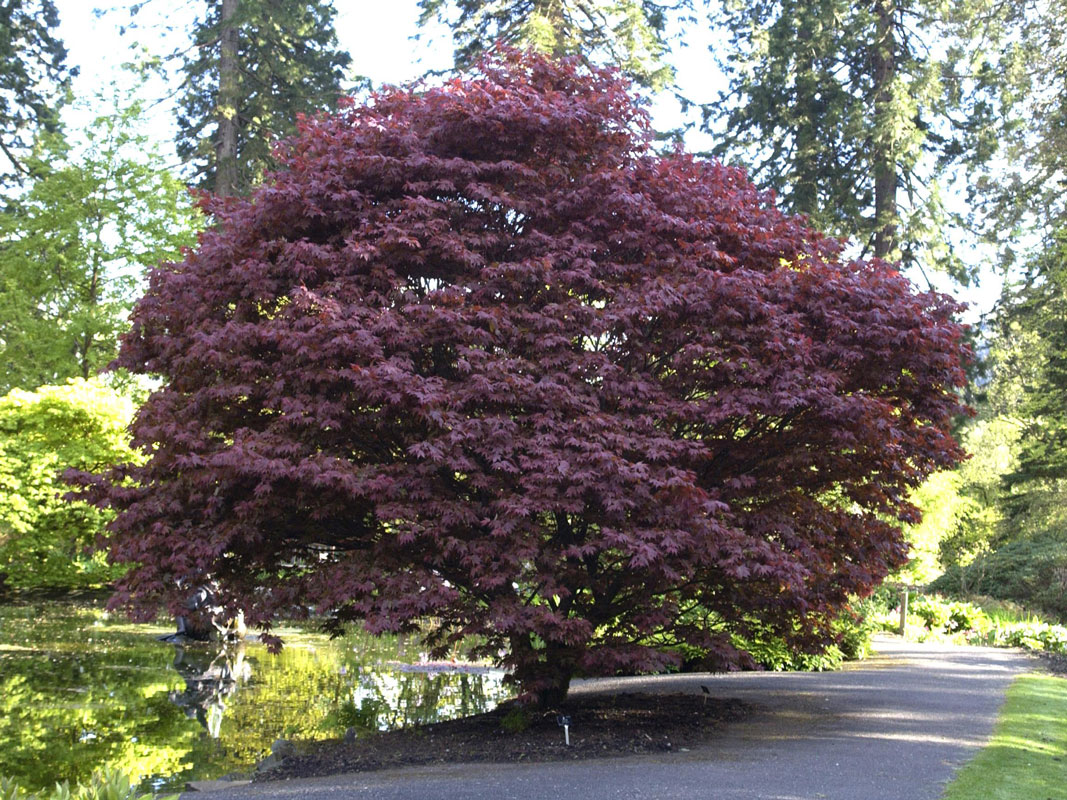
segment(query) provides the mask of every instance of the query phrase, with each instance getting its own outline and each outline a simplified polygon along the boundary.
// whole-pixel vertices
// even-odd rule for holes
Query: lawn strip
[[[942,800],[1067,800],[1067,679],[1039,673],[1020,676],[1009,688],[990,743],[958,773],[956,779],[948,785]]]

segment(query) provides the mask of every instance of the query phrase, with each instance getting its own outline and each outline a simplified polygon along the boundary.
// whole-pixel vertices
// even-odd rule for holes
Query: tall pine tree
[[[1004,88],[1002,105],[998,110],[995,143],[1000,157],[973,182],[971,199],[984,213],[984,226],[990,240],[1001,247],[1008,266],[1020,256],[1031,267],[1048,262],[1045,253],[1060,250],[1061,233],[1067,229],[1067,27],[1067,0],[1017,0],[1009,5],[1011,32],[998,65],[997,76]]]
[[[970,35],[978,24],[970,9],[959,6],[952,16],[931,0],[872,0],[857,4],[836,0],[726,0],[720,21],[731,41],[722,64],[730,83],[717,102],[705,108],[706,124],[726,129],[716,155],[746,162],[757,183],[776,189],[786,209],[808,215],[818,227],[856,239],[868,255],[947,264],[960,278],[961,266],[948,258],[942,231],[948,214],[941,202],[935,178],[940,170],[971,151],[967,142],[986,109],[975,100],[985,89],[982,70],[988,70],[983,49],[973,45]]]
[[[1035,501],[1051,492],[1058,495],[1055,505],[1061,506],[1067,486],[1067,199],[1067,35],[1063,23],[1067,0],[1012,3],[1014,29],[1002,56],[1000,75],[1006,87],[1004,113],[999,125],[1000,170],[989,169],[975,184],[974,197],[983,202],[989,236],[1001,245],[1008,266],[1022,253],[1022,280],[1007,289],[998,310],[998,332],[1003,342],[1013,342],[1027,379],[1020,383],[1020,402],[1016,413],[1024,428],[1018,469],[1005,478],[1010,491],[1006,509],[1013,518],[1035,513]]]
[[[990,380],[982,388],[990,427],[1004,432],[1000,450],[1010,456],[986,485],[983,513],[994,520],[984,541],[993,551],[976,559],[964,575],[977,591],[1064,613],[1067,584],[1067,200],[1067,37],[1063,28],[1066,0],[1015,0],[993,6],[1007,28],[996,64],[983,78],[997,93],[990,94],[986,124],[969,131],[974,149],[996,156],[971,176],[969,187],[976,225],[999,252],[1007,284],[993,316],[989,346]],[[964,540],[976,530],[961,530]]]
[[[1017,529],[1062,528],[1064,500],[1067,495],[1067,199],[1067,35],[1061,26],[1067,3],[1062,0],[1014,5],[1017,27],[1004,56],[1002,74],[1010,90],[1008,111],[1000,127],[1001,163],[1008,165],[999,175],[991,170],[976,183],[975,196],[985,201],[986,221],[991,237],[1009,243],[1003,249],[1006,266],[1022,254],[1022,280],[1004,294],[997,319],[1001,339],[1023,345],[1016,348],[1027,378],[1021,385],[1017,416],[1023,429],[1018,468],[1006,476],[1004,510]]]
[[[66,51],[54,32],[59,20],[53,0],[6,0],[0,4],[0,155],[0,186],[20,179],[29,172],[25,160],[39,132],[55,132],[59,124],[58,110],[69,87],[71,72],[65,66]]]
[[[196,182],[220,195],[243,194],[271,165],[271,140],[295,131],[296,115],[333,107],[341,93],[350,56],[339,49],[334,26],[335,10],[328,0],[297,2],[293,0],[208,0],[204,16],[197,21],[193,34],[195,44],[182,65],[185,80],[178,121],[178,154],[193,166]]]
[[[673,81],[673,70],[664,60],[667,50],[664,36],[668,12],[685,4],[686,0],[674,3],[651,0],[419,0],[421,25],[437,17],[452,29],[457,67],[462,68],[474,63],[481,54],[498,42],[519,47],[527,47],[556,56],[580,55],[592,62],[615,65],[640,84],[659,89]]]
[[[1029,494],[1046,490],[1058,482],[1067,482],[1067,236],[1061,236],[1059,241],[1032,262],[1031,273],[1003,310],[999,320],[1002,336],[1030,343],[1024,353],[1031,363],[1029,379],[1024,385],[1018,411],[1024,432],[1021,442],[1018,468],[1005,478],[1012,491],[1008,499],[1008,510],[1015,515],[1027,508]]]

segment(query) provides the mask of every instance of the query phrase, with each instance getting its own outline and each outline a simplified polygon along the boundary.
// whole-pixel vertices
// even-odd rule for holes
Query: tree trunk
[[[237,30],[234,20],[239,0],[222,0],[220,23],[220,49],[218,95],[216,104],[218,123],[216,147],[216,162],[215,193],[222,198],[235,194],[237,185],[237,141],[238,137],[237,102]]]
[[[816,95],[819,89],[815,75],[815,57],[812,27],[814,23],[808,10],[801,7],[799,13],[803,16],[798,21],[797,42],[796,117],[792,211],[814,218],[818,212],[818,143],[816,134],[818,107]]]
[[[543,710],[558,708],[566,699],[572,677],[575,671],[575,652],[570,648],[550,643],[540,649],[534,649],[529,633],[511,636],[512,659],[515,666],[513,679],[518,683],[521,692],[534,707]]]
[[[875,190],[875,213],[874,256],[881,258],[893,258],[896,250],[897,222],[897,189],[896,148],[893,133],[893,85],[896,74],[896,47],[894,26],[896,6],[894,0],[875,0],[876,38],[872,61],[875,99],[874,104],[875,121],[873,163]]]
[[[96,220],[96,253],[92,256],[93,263],[86,306],[95,311],[99,303],[100,285],[102,265],[100,263],[100,253],[103,247],[102,238],[103,221],[98,216]],[[84,380],[89,380],[91,373],[90,349],[93,343],[93,331],[85,331],[82,344],[83,348],[81,366],[81,373]]]

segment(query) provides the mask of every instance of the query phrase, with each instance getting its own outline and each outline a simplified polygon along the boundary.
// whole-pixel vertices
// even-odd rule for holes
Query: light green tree
[[[16,388],[0,399],[0,573],[5,584],[16,589],[101,586],[121,574],[123,567],[107,565],[103,553],[87,554],[85,550],[103,530],[110,514],[80,502],[66,502],[61,497],[68,489],[59,474],[66,469],[97,471],[138,458],[128,446],[126,428],[133,414],[133,402],[97,380],[72,379],[64,385],[44,386],[31,393]]]
[[[909,526],[905,531],[910,547],[910,561],[900,574],[909,583],[925,584],[937,577],[942,571],[940,565],[941,543],[956,531],[969,505],[968,498],[962,493],[963,479],[959,470],[937,472],[913,492],[911,501],[922,510],[923,518],[920,523]]]
[[[112,95],[93,99],[97,115],[75,141],[53,132],[39,137],[35,154],[25,162],[29,173],[24,194],[11,200],[0,218],[0,394],[14,387],[30,389],[76,376],[88,378],[112,361],[140,280],[148,268],[177,256],[182,246],[193,243],[199,218],[183,185],[167,170],[162,156],[139,129],[143,108],[130,92],[113,89]]]
[[[991,415],[987,406],[984,416],[968,426],[961,435],[961,442],[971,457],[954,470],[934,474],[912,494],[912,501],[923,513],[922,522],[905,529],[911,548],[911,560],[902,574],[911,582],[927,584],[946,570],[959,576],[961,591],[967,592],[974,580],[969,567],[978,557],[991,550],[1003,533],[1003,517],[1001,506],[1003,495],[1002,477],[1017,467],[1020,427],[1017,421],[1005,415]]]

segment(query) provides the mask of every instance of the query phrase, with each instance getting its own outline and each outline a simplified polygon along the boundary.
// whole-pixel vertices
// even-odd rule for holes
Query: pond
[[[355,634],[336,640],[297,629],[279,629],[287,646],[275,656],[258,644],[177,646],[157,639],[172,627],[131,624],[95,605],[49,602],[0,606],[0,776],[15,777],[28,790],[48,787],[59,781],[80,782],[105,764],[122,770],[149,789],[177,791],[189,780],[204,780],[250,771],[277,739],[337,738],[353,727],[359,735],[469,715],[488,710],[511,695],[500,670],[423,664],[417,641]]]

